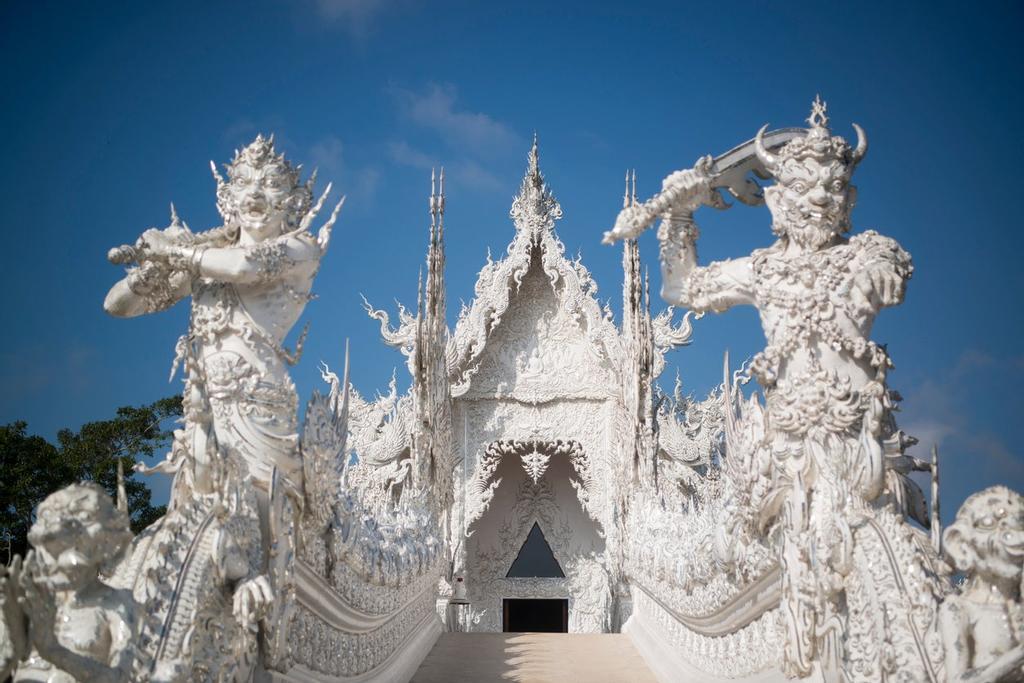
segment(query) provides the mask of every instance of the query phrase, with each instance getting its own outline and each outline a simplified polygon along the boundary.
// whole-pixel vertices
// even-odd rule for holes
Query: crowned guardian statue
[[[746,479],[731,488],[740,503],[725,505],[726,514],[745,518],[720,520],[720,546],[726,555],[747,535],[778,529],[785,639],[784,671],[790,676],[807,677],[823,666],[850,671],[868,661],[859,674],[865,680],[898,666],[895,655],[887,661],[861,645],[888,638],[901,657],[916,657],[930,667],[939,666],[923,643],[935,626],[914,621],[921,614],[935,614],[934,586],[920,577],[933,575],[934,552],[920,546],[902,520],[924,505],[919,488],[904,475],[925,465],[902,452],[912,441],[897,429],[891,412],[898,397],[887,388],[886,377],[892,364],[884,346],[870,339],[872,326],[881,309],[901,303],[913,269],[910,256],[896,241],[871,230],[849,235],[856,191],[850,180],[868,150],[867,137],[858,125],[855,146],[830,132],[825,103],[816,98],[805,130],[759,131],[754,140],[716,159],[702,157],[692,169],[677,172],[664,179],[662,192],[649,202],[624,209],[605,241],[633,237],[659,217],[664,299],[701,314],[749,304],[758,310],[767,344],[749,363],[749,372],[763,387],[766,403],[763,413],[747,416],[759,437],[739,448],[727,442],[727,459],[747,463]],[[771,216],[775,242],[746,256],[698,265],[694,211],[702,205],[725,208],[719,187],[746,203],[759,203],[746,172],[776,181],[762,191]],[[901,576],[909,562],[923,569],[906,580],[922,582],[899,599],[921,604],[891,607],[895,623],[862,625],[857,619],[875,619],[874,606],[862,607],[858,600],[882,601],[881,592],[861,591],[866,582],[881,580],[867,574],[871,563],[865,554],[875,541],[895,547],[890,571]]]
[[[177,343],[175,365],[184,367],[183,428],[176,431],[170,455],[155,469],[176,475],[167,516],[140,534],[114,575],[115,583],[131,587],[147,608],[141,639],[150,645],[136,660],[135,675],[141,680],[180,680],[200,662],[217,676],[243,679],[253,671],[258,639],[266,667],[287,668],[286,635],[294,599],[293,562],[298,521],[307,491],[297,417],[298,398],[287,368],[298,361],[305,333],[293,352],[284,342],[311,297],[311,288],[343,200],[316,235],[308,231],[331,187],[314,204],[312,192],[316,174],[301,183],[301,167],[292,166],[274,147],[273,139],[260,136],[234,156],[223,177],[211,162],[223,225],[195,234],[174,213],[167,229],[147,229],[135,243],[110,250],[109,261],[129,266],[126,276],[112,287],[103,305],[113,316],[128,317],[161,311],[191,296],[190,327]],[[178,573],[191,573],[189,580],[176,580]]]
[[[203,492],[213,491],[211,460],[235,457],[256,481],[267,483],[274,468],[294,486],[301,482],[301,463],[298,450],[297,394],[286,368],[299,360],[303,338],[294,353],[283,342],[308,303],[312,284],[341,203],[316,237],[307,231],[331,187],[314,207],[311,193],[316,174],[303,184],[299,179],[300,167],[294,167],[274,150],[273,139],[260,137],[234,156],[225,180],[210,162],[217,184],[217,207],[224,221],[223,226],[195,235],[172,213],[172,223],[166,230],[147,229],[134,245],[115,248],[108,257],[114,263],[132,264],[127,273],[109,292],[103,307],[114,316],[128,317],[164,310],[184,297],[192,296],[190,332],[179,340],[176,360],[185,366],[184,410],[186,429],[179,434],[175,457],[163,466],[173,472],[188,460],[191,484]]]

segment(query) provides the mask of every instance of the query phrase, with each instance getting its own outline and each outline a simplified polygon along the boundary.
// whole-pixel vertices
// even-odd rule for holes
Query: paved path
[[[627,635],[615,634],[486,633],[444,633],[412,679],[413,683],[657,683]]]

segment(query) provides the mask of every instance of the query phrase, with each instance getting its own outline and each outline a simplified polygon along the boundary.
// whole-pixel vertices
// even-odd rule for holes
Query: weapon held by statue
[[[711,163],[712,190],[724,189],[737,200],[751,206],[759,205],[763,199],[760,185],[750,177],[751,172],[760,179],[768,179],[770,175],[756,155],[756,138],[735,147],[713,159]],[[616,220],[615,227],[605,233],[602,241],[607,244],[626,238],[635,237],[648,228],[682,198],[687,188],[682,185],[674,185],[664,189],[642,204],[624,207]],[[801,128],[783,128],[764,134],[763,143],[766,149],[777,149],[796,137],[806,135],[806,130]]]

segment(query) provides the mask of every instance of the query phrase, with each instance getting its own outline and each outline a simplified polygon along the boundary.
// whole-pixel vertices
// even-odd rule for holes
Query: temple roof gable
[[[488,342],[502,322],[532,267],[539,267],[551,285],[559,307],[573,316],[599,358],[614,365],[621,352],[619,334],[608,308],[602,308],[596,298],[597,285],[580,259],[570,260],[565,255],[565,247],[554,231],[554,222],[562,217],[562,209],[544,179],[539,166],[538,142],[535,136],[528,158],[528,164],[518,193],[513,200],[510,215],[516,230],[505,257],[495,261],[489,255],[476,283],[474,300],[468,305],[464,305],[453,333],[448,341],[447,356],[452,395],[457,397],[468,391]]]

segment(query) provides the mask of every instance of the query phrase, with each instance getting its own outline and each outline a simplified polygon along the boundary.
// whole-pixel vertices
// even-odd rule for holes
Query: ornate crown
[[[256,169],[277,168],[279,172],[287,178],[292,189],[290,196],[286,201],[291,211],[287,219],[290,226],[297,225],[298,219],[309,210],[312,200],[312,191],[316,178],[316,170],[311,174],[305,184],[300,184],[301,165],[293,166],[285,158],[283,154],[278,154],[274,147],[274,136],[265,137],[259,134],[254,141],[241,150],[236,150],[232,162],[224,166],[228,176],[227,181],[220,175],[214,162],[210,162],[211,170],[217,184],[217,204],[218,210],[225,221],[230,221],[234,212],[231,183],[235,178],[239,167],[243,165]]]
[[[858,124],[852,124],[858,136],[857,146],[853,149],[841,136],[832,136],[828,124],[827,105],[816,95],[807,122],[811,125],[805,136],[794,138],[774,154],[768,152],[763,146],[763,136],[769,124],[761,128],[756,137],[755,146],[758,156],[768,171],[774,175],[776,169],[783,165],[785,161],[792,159],[800,160],[810,158],[823,162],[836,159],[852,169],[862,160],[867,150],[867,136]]]
[[[251,168],[264,168],[274,166],[279,168],[282,174],[289,178],[293,186],[298,186],[301,167],[293,167],[285,158],[283,154],[278,154],[274,147],[274,138],[273,134],[266,138],[259,134],[254,141],[240,151],[236,150],[235,155],[231,163],[225,166],[229,180],[234,179],[238,166],[245,165]]]

